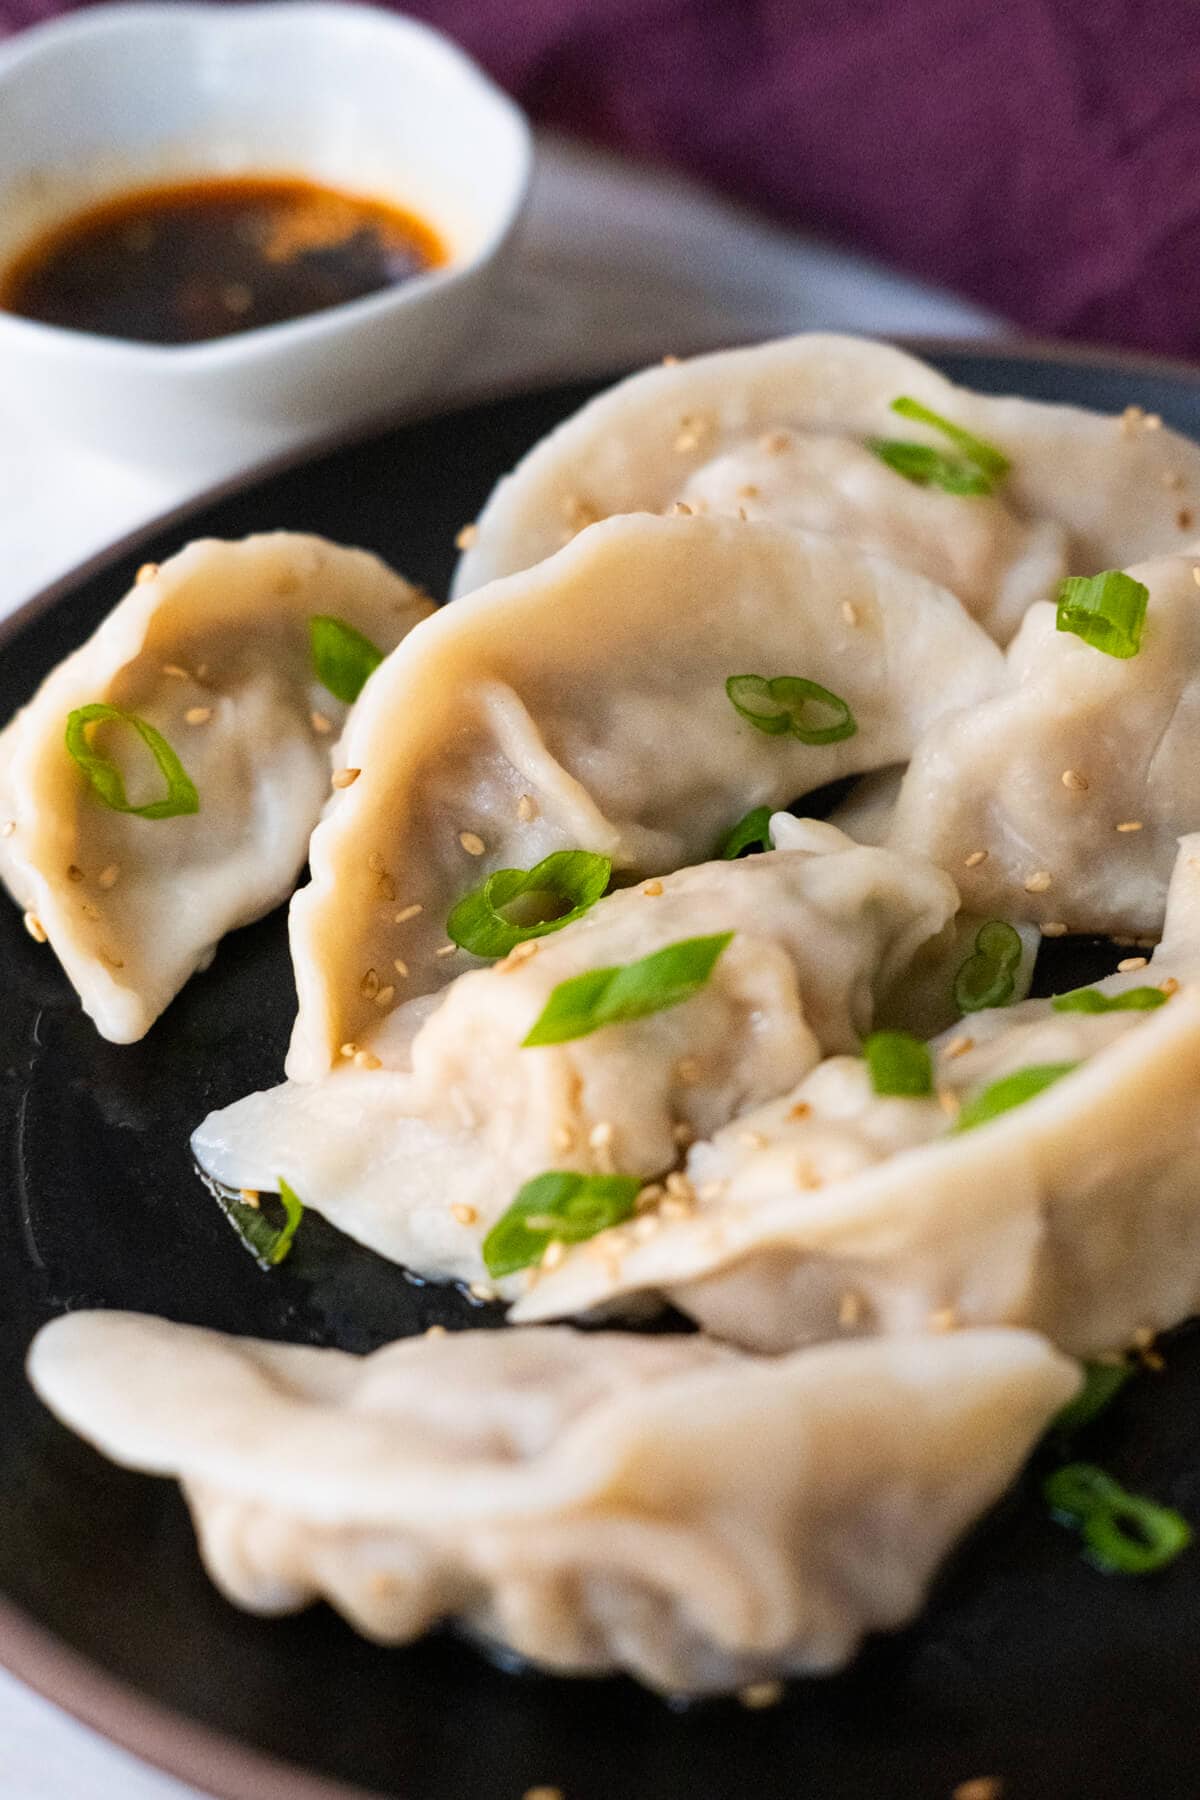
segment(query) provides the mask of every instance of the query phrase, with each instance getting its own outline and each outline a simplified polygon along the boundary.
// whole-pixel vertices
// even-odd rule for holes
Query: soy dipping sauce
[[[193,344],[296,319],[400,284],[447,261],[447,250],[432,226],[398,206],[290,177],[221,177],[139,189],[105,201],[67,219],[29,245],[0,278],[0,308],[47,324],[160,345]]]

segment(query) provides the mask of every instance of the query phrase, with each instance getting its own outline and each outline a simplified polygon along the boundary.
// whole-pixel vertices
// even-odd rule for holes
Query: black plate
[[[310,1216],[286,1267],[262,1274],[192,1174],[188,1131],[209,1108],[278,1078],[293,1003],[282,913],[234,937],[139,1046],[114,1048],[94,1035],[51,956],[26,937],[15,910],[0,908],[0,1657],[62,1701],[156,1760],[227,1795],[346,1794],[348,1787],[413,1800],[517,1800],[536,1783],[559,1786],[568,1800],[943,1800],[967,1777],[1003,1775],[1005,1800],[1192,1800],[1200,1790],[1200,1549],[1157,1580],[1125,1582],[1093,1572],[1045,1515],[1028,1478],[958,1555],[917,1628],[871,1646],[852,1671],[835,1680],[794,1684],[780,1708],[751,1714],[728,1702],[675,1713],[627,1681],[570,1682],[504,1674],[450,1636],[392,1652],[367,1646],[322,1607],[286,1622],[255,1622],[224,1603],[205,1581],[176,1488],[111,1468],[50,1420],[25,1388],[21,1360],[36,1325],[65,1308],[99,1305],[142,1309],[227,1330],[361,1350],[439,1319],[453,1326],[494,1321],[455,1292],[417,1285]],[[497,474],[584,397],[577,388],[506,401],[392,432],[254,483],[117,552],[11,629],[0,652],[0,719],[102,618],[145,558],[162,559],[189,537],[288,525],[371,546],[435,592],[445,591],[456,527],[473,516]],[[1200,1335],[1183,1333],[1169,1346],[1166,1373],[1144,1375],[1089,1435],[1085,1451],[1200,1521]],[[1117,410],[1134,401],[1200,438],[1200,380],[1182,371],[1095,359],[953,351],[933,359],[971,386]],[[1093,979],[1122,954],[1106,944],[1060,946],[1057,981]],[[255,1751],[299,1765],[285,1772]]]

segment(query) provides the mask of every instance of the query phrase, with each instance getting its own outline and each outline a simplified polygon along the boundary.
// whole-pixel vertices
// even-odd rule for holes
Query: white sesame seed
[[[656,897],[661,896],[664,891],[662,881],[656,878],[644,884],[640,892],[647,897]]]
[[[390,1005],[395,995],[395,988],[393,984],[388,984],[380,987],[377,993],[373,996],[374,1004],[381,1008]]]
[[[423,1337],[430,1339],[435,1339],[443,1337],[447,1335],[447,1329],[444,1325],[438,1324],[432,1324],[426,1328]]]
[[[421,903],[412,903],[404,907],[394,915],[394,923],[401,924],[406,922],[422,913],[423,907]]]
[[[344,1042],[340,1047],[340,1054],[343,1058],[352,1059],[358,1052],[358,1045],[352,1041]]]
[[[671,510],[672,516],[693,516],[694,510],[692,506],[681,500],[676,500],[673,504]]]
[[[458,840],[463,850],[473,857],[477,857],[485,854],[486,846],[483,840],[476,833],[469,831],[461,831],[458,835]]]
[[[39,944],[45,944],[48,940],[48,935],[39,918],[30,911],[26,911],[23,916],[23,924],[29,935]]]
[[[864,1299],[858,1292],[846,1291],[840,1298],[838,1312],[838,1324],[843,1328],[849,1328],[861,1322],[864,1310]]]
[[[382,1067],[380,1058],[368,1050],[359,1050],[355,1055],[353,1060],[357,1068],[369,1071],[377,1070]]]
[[[204,724],[210,721],[213,715],[213,707],[197,706],[187,709],[184,716],[186,723],[194,726]]]
[[[190,672],[181,665],[171,663],[162,666],[161,673],[166,676],[175,679],[186,680],[191,680]]]
[[[331,779],[332,785],[335,789],[344,789],[349,787],[358,779],[362,770],[358,768],[342,768],[334,772]]]
[[[478,1282],[469,1284],[467,1291],[471,1298],[481,1302],[489,1302],[496,1298],[495,1290],[486,1284]]]
[[[1023,883],[1024,891],[1033,894],[1045,892],[1052,884],[1052,877],[1049,871],[1043,870],[1036,870]]]
[[[402,977],[407,977],[409,973],[409,965],[401,959],[394,959],[392,967],[396,974]]]
[[[966,1035],[959,1035],[952,1039],[942,1050],[942,1054],[945,1059],[955,1059],[969,1052],[974,1048],[974,1040]]]
[[[565,1259],[566,1253],[566,1247],[561,1239],[553,1238],[547,1245],[540,1259],[540,1267],[546,1271],[551,1271],[560,1266]]]
[[[588,1134],[588,1143],[591,1148],[598,1150],[608,1148],[612,1143],[614,1136],[614,1124],[606,1119],[596,1123],[590,1130]]]
[[[517,816],[523,822],[528,822],[535,818],[538,810],[536,802],[533,796],[527,793],[523,793],[519,797],[517,803]]]
[[[460,550],[465,550],[474,546],[478,539],[479,534],[477,524],[469,523],[461,527],[455,538],[455,546]]]
[[[455,1221],[464,1226],[469,1226],[475,1224],[478,1218],[478,1213],[476,1207],[460,1202],[452,1205],[450,1209],[451,1214]]]
[[[116,863],[111,863],[101,870],[97,878],[98,886],[105,890],[110,890],[118,881],[121,872],[120,865]]]
[[[139,567],[135,576],[135,585],[144,585],[155,580],[159,573],[159,565],[151,562],[147,562]]]
[[[1168,977],[1159,984],[1161,992],[1169,998],[1179,991],[1180,984],[1176,978],[1172,977]]]
[[[443,958],[454,954],[459,946],[449,942],[440,946],[434,953],[436,957]]]
[[[330,733],[332,729],[332,724],[328,717],[319,711],[313,711],[310,716],[311,725],[314,731],[322,735]]]
[[[782,1684],[778,1681],[763,1681],[750,1684],[740,1689],[737,1696],[740,1704],[748,1710],[761,1710],[773,1707],[781,1701],[784,1692]]]
[[[1076,770],[1070,768],[1063,771],[1060,779],[1063,787],[1073,791],[1082,792],[1087,791],[1089,784],[1086,778]]]
[[[1144,828],[1142,820],[1130,820],[1118,823],[1114,829],[1119,833],[1134,833],[1140,831]]]
[[[1145,968],[1148,964],[1148,958],[1144,956],[1137,956],[1122,959],[1117,966],[1119,972],[1124,973],[1131,972]]]
[[[1046,938],[1058,938],[1065,937],[1069,932],[1069,926],[1063,921],[1046,921],[1041,924],[1039,928],[1041,935]]]
[[[950,1090],[944,1089],[938,1091],[937,1098],[938,1102],[943,1111],[951,1118],[956,1118],[961,1109],[962,1102],[957,1095]]]
[[[981,849],[971,852],[964,860],[964,866],[969,869],[982,865],[987,859],[989,852],[985,849]]]

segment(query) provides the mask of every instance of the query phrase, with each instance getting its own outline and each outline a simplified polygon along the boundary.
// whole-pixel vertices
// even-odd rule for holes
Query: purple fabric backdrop
[[[404,9],[443,28],[473,52],[538,119],[683,168],[796,224],[853,244],[988,304],[1035,332],[1200,356],[1200,11],[1195,0],[805,0],[412,0]],[[53,0],[0,0],[0,35],[67,9]]]

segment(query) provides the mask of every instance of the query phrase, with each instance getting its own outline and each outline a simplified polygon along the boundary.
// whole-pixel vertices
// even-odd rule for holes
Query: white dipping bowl
[[[90,204],[134,187],[210,175],[297,175],[356,193],[393,200],[432,224],[449,251],[447,264],[398,286],[289,322],[193,345],[163,347],[48,326],[0,310],[0,391],[6,406],[106,453],[198,476],[243,465],[420,400],[485,310],[527,190],[531,158],[530,132],[520,111],[447,38],[412,20],[362,6],[278,0],[264,5],[144,4],[94,9],[36,28],[0,48],[0,269],[41,232]]]

